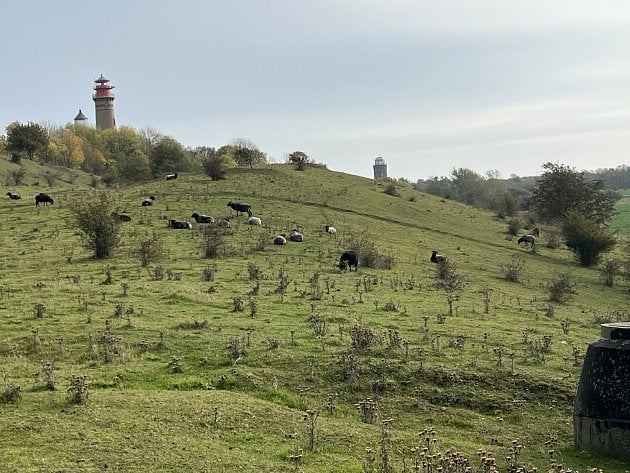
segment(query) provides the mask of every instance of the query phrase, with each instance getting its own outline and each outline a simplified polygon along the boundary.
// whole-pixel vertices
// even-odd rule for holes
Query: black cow
[[[6,195],[12,200],[17,200],[21,199],[21,195],[20,194],[16,194],[9,192],[7,192]]]
[[[42,203],[45,205],[51,204],[52,206],[54,203],[54,201],[52,197],[51,198],[48,194],[42,193],[40,193],[35,196],[35,201],[36,207],[39,207],[39,204]]]
[[[172,218],[169,222],[169,226],[174,229],[190,229],[192,228],[192,224],[190,222],[186,221],[180,221],[173,219]]]
[[[356,271],[358,271],[358,263],[359,261],[357,252],[353,250],[349,250],[344,252],[343,252],[339,260],[339,267],[342,271],[347,267],[351,272],[354,265]]]
[[[152,206],[155,199],[155,197],[151,195],[147,198],[143,200],[142,199],[141,206]]]
[[[252,217],[253,213],[251,209],[251,205],[246,203],[235,203],[230,201],[227,205],[237,212],[237,216],[241,213],[245,213],[245,211],[248,215]]]

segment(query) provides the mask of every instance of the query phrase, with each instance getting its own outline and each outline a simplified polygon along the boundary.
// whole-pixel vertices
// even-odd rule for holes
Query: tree
[[[222,160],[220,156],[211,156],[206,159],[203,163],[203,168],[205,173],[214,181],[225,179],[225,171]]]
[[[603,190],[604,186],[603,181],[599,180],[588,182],[584,179],[583,173],[579,173],[567,166],[548,162],[543,165],[545,172],[536,179],[536,186],[533,191],[532,200],[533,207],[540,216],[541,220],[551,222],[563,220],[570,211],[575,211],[596,224],[600,224],[610,220],[614,214],[614,205],[620,197],[616,192]]]
[[[297,170],[304,170],[307,164],[311,162],[310,158],[307,154],[302,151],[295,151],[288,155],[288,162],[295,165]]]
[[[251,169],[254,165],[267,164],[267,155],[258,148],[256,144],[249,140],[239,138],[232,141],[233,150],[234,154],[233,159],[240,166],[250,166]]]
[[[453,187],[456,194],[456,199],[469,205],[481,205],[487,200],[485,195],[486,193],[483,177],[477,173],[467,168],[458,168],[451,171]]]
[[[153,173],[156,176],[165,173],[187,170],[188,166],[187,154],[181,144],[176,140],[170,137],[166,137],[154,146],[151,156],[151,165]]]
[[[100,191],[91,195],[87,198],[77,200],[72,203],[70,210],[74,217],[76,225],[80,233],[84,246],[89,250],[94,251],[94,258],[101,259],[110,257],[120,241],[119,233],[120,233],[121,222],[112,215],[116,208],[116,203],[113,194],[105,191]]]
[[[562,228],[562,233],[567,246],[573,253],[581,266],[589,267],[599,262],[604,254],[612,249],[616,242],[615,236],[608,231],[608,229],[596,223],[589,221],[587,218],[576,211],[570,211],[563,223]]]
[[[26,152],[30,160],[34,159],[35,152],[41,149],[45,149],[49,141],[49,135],[41,125],[31,122],[24,125],[18,122],[13,122],[6,127],[7,136],[6,141],[6,149],[12,153]]]

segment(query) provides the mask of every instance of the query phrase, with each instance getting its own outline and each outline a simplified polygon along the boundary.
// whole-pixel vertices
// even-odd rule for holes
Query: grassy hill
[[[409,471],[427,444],[431,452],[459,451],[479,467],[478,450],[484,450],[505,472],[513,440],[525,446],[515,459],[517,466],[548,468],[550,448],[560,463],[582,470],[597,466],[607,472],[623,472],[628,466],[572,448],[572,405],[587,344],[600,336],[599,322],[629,318],[628,286],[603,287],[598,269],[579,268],[568,251],[539,245],[534,253],[506,238],[506,221],[496,220],[490,213],[400,187],[398,197],[385,194],[381,183],[312,166],[301,173],[284,164],[233,170],[225,181],[213,182],[203,175],[189,174],[172,181],[156,181],[116,191],[120,210],[128,210],[134,220],[124,224],[121,245],[114,259],[93,260],[73,228],[70,209],[76,200],[94,198],[87,185],[57,184],[47,190],[55,199],[55,205],[36,209],[32,200],[4,201],[0,208],[4,224],[0,230],[0,365],[7,388],[19,385],[23,393],[20,403],[0,403],[0,462],[6,471],[260,471],[345,472],[380,471],[385,451],[394,471]],[[223,258],[202,259],[199,231],[167,229],[169,218],[189,218],[194,211],[232,220],[233,234],[226,236]],[[352,239],[372,242],[378,251],[395,259],[393,269],[359,268],[359,272],[340,272],[335,263]],[[428,261],[432,248],[447,256],[467,285],[453,296],[450,316],[446,291],[437,284],[436,266]],[[167,256],[162,262],[143,269],[132,251],[138,241],[156,234],[166,242]],[[549,303],[547,282],[568,273],[577,293],[564,305]],[[226,206],[228,201],[248,201],[264,226],[249,226]],[[86,376],[89,398],[85,405],[71,404],[68,391],[73,376]],[[271,236],[300,228],[306,242],[274,247]],[[505,280],[506,266],[521,265],[519,283]],[[153,207],[140,207],[140,200],[151,194],[157,198]],[[325,223],[338,229],[336,238],[321,231]]]

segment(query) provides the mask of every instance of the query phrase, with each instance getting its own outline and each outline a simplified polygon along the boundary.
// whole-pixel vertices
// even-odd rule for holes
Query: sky
[[[93,81],[102,74],[114,84],[116,124],[157,130],[188,147],[221,146],[241,137],[252,141],[275,162],[284,162],[288,154],[299,149],[334,170],[372,178],[375,157],[385,157],[389,176],[415,180],[449,175],[454,168],[469,168],[481,174],[497,170],[502,177],[540,175],[545,162],[561,163],[582,171],[630,164],[630,2],[624,0],[195,0],[28,1],[0,0],[3,27],[0,42],[0,135],[11,121],[47,123],[64,126],[82,109],[94,126]]]

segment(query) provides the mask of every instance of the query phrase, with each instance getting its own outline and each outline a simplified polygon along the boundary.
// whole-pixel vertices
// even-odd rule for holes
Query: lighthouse
[[[102,129],[115,128],[116,124],[115,122],[114,101],[115,97],[113,92],[114,86],[109,84],[110,80],[106,78],[101,74],[99,78],[94,81],[96,84],[94,88],[95,92],[93,95],[93,99],[95,103],[96,127]]]

